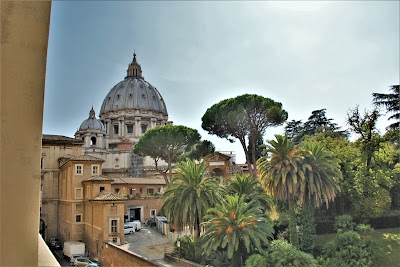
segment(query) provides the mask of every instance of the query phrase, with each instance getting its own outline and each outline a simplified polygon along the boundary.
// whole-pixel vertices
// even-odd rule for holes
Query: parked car
[[[76,259],[77,258],[84,257],[84,255],[82,254],[72,254],[70,258],[70,265],[71,265],[73,266]]]
[[[135,231],[140,231],[141,229],[141,224],[140,220],[133,220],[135,221],[128,222],[124,225],[129,225],[134,227],[135,229]]]
[[[79,257],[75,258],[75,260],[73,264],[73,266],[81,266],[85,267],[89,265],[89,266],[96,267],[100,267],[100,265],[96,263],[91,261],[89,258],[85,257]]]
[[[92,259],[91,257],[90,261],[91,259],[91,263],[90,263],[85,267],[101,267],[101,263],[97,260],[97,258]]]
[[[135,225],[135,231],[140,231],[141,229],[141,221],[139,220],[134,220],[133,222]]]
[[[130,225],[124,225],[124,234],[132,234],[136,231],[135,230],[134,226]]]
[[[51,249],[55,249],[57,250],[62,248],[61,244],[57,238],[50,238],[49,245]]]

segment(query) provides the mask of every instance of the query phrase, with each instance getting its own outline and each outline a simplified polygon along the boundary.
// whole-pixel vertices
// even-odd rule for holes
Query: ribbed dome
[[[100,112],[100,116],[108,112],[127,109],[132,110],[138,109],[136,110],[155,111],[167,115],[167,111],[165,103],[162,97],[156,88],[142,78],[142,71],[140,66],[136,60],[136,54],[134,54],[133,62],[129,64],[127,72],[127,77],[112,88],[103,101]]]
[[[100,120],[96,119],[95,114],[93,107],[92,108],[89,114],[89,118],[83,121],[79,128],[79,131],[94,130],[103,131],[104,133],[105,129],[105,128],[103,124]]]

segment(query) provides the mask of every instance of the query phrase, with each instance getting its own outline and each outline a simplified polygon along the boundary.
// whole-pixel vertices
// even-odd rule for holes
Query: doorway
[[[129,209],[129,221],[132,221],[137,220],[141,221],[141,217],[142,209],[141,207],[134,207]]]

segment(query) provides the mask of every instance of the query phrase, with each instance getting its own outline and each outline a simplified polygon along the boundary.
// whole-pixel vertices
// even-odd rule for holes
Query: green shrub
[[[180,257],[188,260],[193,262],[200,263],[202,259],[202,253],[201,246],[198,240],[196,243],[192,235],[187,235],[179,238],[180,244],[180,248],[176,247],[176,251],[180,256]]]
[[[351,230],[355,229],[354,228],[353,217],[350,215],[342,215],[335,217],[334,229],[338,232],[343,232]]]
[[[365,237],[370,236],[373,230],[373,229],[370,225],[366,224],[360,224],[356,227],[356,231],[362,236],[360,237]]]
[[[314,267],[318,266],[316,261],[312,255],[301,251],[296,248],[285,240],[275,240],[270,243],[269,251],[258,254],[254,254],[247,259],[246,263],[246,267],[258,267],[262,266],[277,267]]]
[[[357,232],[351,230],[349,231],[341,232],[339,231],[335,239],[327,243],[324,248],[322,256],[318,260],[319,264],[324,267],[333,266],[342,267],[355,266],[366,267],[370,266],[374,266],[375,263],[379,254],[379,250],[378,250],[375,242],[370,235],[362,238]]]

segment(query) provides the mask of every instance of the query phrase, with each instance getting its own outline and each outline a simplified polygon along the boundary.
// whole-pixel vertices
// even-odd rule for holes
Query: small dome
[[[112,88],[103,101],[100,112],[101,117],[106,113],[126,109],[130,110],[153,111],[168,115],[165,103],[161,95],[156,88],[143,79],[141,67],[136,60],[136,54],[134,54],[133,62],[128,65],[127,75],[124,80],[120,82]]]
[[[79,131],[94,130],[102,131],[103,133],[105,130],[105,128],[103,124],[100,120],[96,119],[95,114],[93,107],[92,108],[89,114],[89,118],[83,121],[79,128]]]

